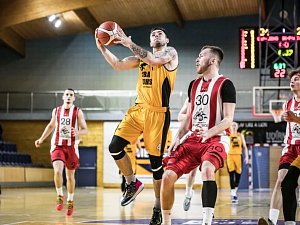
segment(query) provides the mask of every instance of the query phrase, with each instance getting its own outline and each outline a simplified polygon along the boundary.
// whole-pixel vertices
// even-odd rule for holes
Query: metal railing
[[[42,92],[0,92],[0,112],[2,113],[19,112],[30,113],[47,111],[51,110],[61,104],[62,104],[62,96],[65,91],[46,91]],[[130,106],[134,104],[136,97],[136,90],[103,90],[99,91],[95,90],[80,90],[76,92],[76,99],[75,104],[85,111],[126,111]],[[186,92],[175,92],[172,93],[170,105],[171,110],[180,110],[187,96]],[[252,91],[237,91],[237,99],[252,99]],[[248,100],[241,100],[238,108],[243,109],[241,108],[251,109],[251,104],[247,105]]]

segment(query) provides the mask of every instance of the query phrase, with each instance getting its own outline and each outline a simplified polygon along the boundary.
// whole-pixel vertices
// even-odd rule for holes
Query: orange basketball
[[[121,30],[120,26],[115,22],[111,21],[108,21],[104,22],[98,27],[97,32],[97,37],[101,44],[108,46],[110,46],[115,45],[114,40],[117,40],[117,32]]]

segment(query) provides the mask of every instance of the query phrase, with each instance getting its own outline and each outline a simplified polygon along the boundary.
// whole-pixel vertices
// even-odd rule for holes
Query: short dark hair
[[[151,29],[150,34],[154,31],[156,30],[160,30],[164,32],[167,38],[168,38],[167,32],[165,31],[167,30],[161,27],[155,27]]]
[[[300,75],[300,68],[299,68],[295,70],[293,70],[291,71],[288,76],[289,76],[290,79],[295,75],[299,73]]]
[[[73,91],[73,92],[75,96],[75,92],[74,89],[70,88],[68,88],[65,90]]]
[[[219,60],[219,64],[221,63],[224,57],[224,53],[222,49],[220,47],[216,46],[211,46],[207,45],[203,47],[202,47],[201,51],[202,51],[206,49],[210,49],[210,51],[214,54],[218,56]]]

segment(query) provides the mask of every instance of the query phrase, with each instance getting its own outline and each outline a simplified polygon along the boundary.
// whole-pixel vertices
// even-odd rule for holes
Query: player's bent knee
[[[129,144],[129,142],[122,138],[117,136],[114,136],[109,146],[109,151],[111,155],[114,159],[114,160],[118,160],[123,158],[124,157],[126,153],[124,149],[127,144]]]
[[[109,151],[111,155],[114,159],[114,160],[118,160],[121,159],[125,156],[126,152],[125,153],[124,149],[120,150],[121,149],[117,146],[115,146],[111,144],[109,146]]]
[[[174,177],[174,172],[170,170],[166,170],[163,174],[162,179],[162,184],[165,186],[173,186],[177,179],[175,178]]]
[[[153,171],[152,169],[153,175],[154,180],[161,180],[163,176],[164,171],[162,167],[159,167],[161,168],[156,171],[156,170]]]

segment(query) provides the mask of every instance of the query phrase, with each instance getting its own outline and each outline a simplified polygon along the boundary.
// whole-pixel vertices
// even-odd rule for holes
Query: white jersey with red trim
[[[223,118],[223,104],[221,96],[221,88],[224,82],[227,78],[222,75],[219,75],[210,80],[206,81],[201,77],[194,81],[191,90],[191,114],[190,125],[189,129],[194,132],[198,127],[202,127],[205,131],[215,126],[220,123]],[[229,129],[226,130],[218,134],[220,141],[223,141],[229,144]],[[230,149],[226,149],[227,151]]]
[[[52,146],[60,146],[64,145],[71,146],[78,145],[79,143],[79,138],[77,134],[74,138],[71,135],[71,127],[74,127],[78,132],[78,125],[77,120],[78,112],[79,108],[77,106],[73,105],[68,109],[65,109],[64,106],[60,106],[56,108],[56,124],[55,129],[52,136],[51,143]]]
[[[288,145],[296,145],[294,144],[300,145],[300,125],[294,122],[287,122],[285,140],[284,138],[284,143]],[[294,97],[290,99],[283,105],[283,110],[285,111],[289,110],[293,112],[297,117],[300,117],[300,102],[297,102],[295,98]]]

